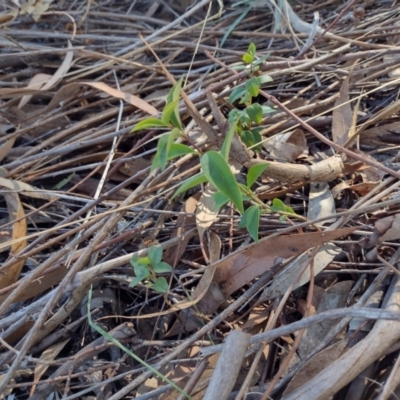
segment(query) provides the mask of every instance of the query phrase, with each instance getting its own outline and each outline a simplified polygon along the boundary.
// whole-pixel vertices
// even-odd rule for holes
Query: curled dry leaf
[[[331,192],[328,183],[323,182],[310,183],[310,190],[307,217],[308,220],[314,220],[332,215],[336,213],[335,203]],[[335,218],[321,222],[316,225],[322,225],[327,223],[331,223],[335,221]]]
[[[351,106],[349,100],[349,76],[343,82],[339,93],[339,97],[336,99],[332,117],[333,117],[332,126],[332,136],[334,142],[340,145],[344,145],[348,141],[349,137],[350,129],[352,125],[352,113]]]
[[[73,49],[72,45],[70,41],[68,41],[68,48],[72,50],[67,52],[64,59],[62,63],[56,71],[53,76],[45,74],[39,74],[34,76],[28,84],[28,88],[37,89],[44,91],[48,90],[58,83],[67,73],[71,66],[73,58]],[[28,103],[32,96],[33,95],[25,95],[20,101],[18,108],[22,108],[26,104]]]
[[[353,285],[354,281],[344,281],[336,283],[325,291],[317,308],[317,313],[320,313],[334,309],[345,307],[347,302],[348,296]],[[300,358],[303,359],[309,354],[322,342],[328,333],[337,322],[334,320],[330,320],[317,324],[316,324],[308,328],[299,345],[297,352]]]
[[[25,217],[25,213],[17,193],[2,193],[6,201],[10,220],[13,221],[12,236],[11,253],[10,257],[19,253],[27,246],[27,241],[25,238],[27,235],[27,223]],[[2,289],[17,281],[25,262],[25,258],[21,258],[0,274],[0,289]],[[2,245],[6,247],[6,244]]]
[[[312,260],[310,254],[304,253],[292,262],[275,278],[270,286],[265,289],[260,298],[260,301],[264,301],[278,297],[284,294],[294,282],[293,290],[309,282],[310,278],[310,270],[308,266],[299,279],[298,276],[300,272],[306,264],[309,265]],[[324,269],[328,266],[335,256],[336,256],[341,252],[340,248],[331,243],[325,243],[313,258],[314,271],[314,276],[316,276]]]
[[[218,218],[219,209],[216,205],[214,200],[212,196],[216,193],[216,189],[211,185],[207,184],[199,200],[196,211],[196,224],[199,234],[200,238],[202,238],[205,232],[214,222]]]
[[[323,350],[310,359],[295,375],[285,390],[284,395],[285,396],[304,384],[311,378],[315,376],[322,370],[329,365],[346,351],[348,343],[346,339],[336,343]]]
[[[375,222],[375,228],[373,233],[370,237],[366,239],[365,243],[365,247],[369,249],[385,241],[389,241],[396,240],[400,239],[400,214],[396,214],[388,217],[382,218]]]
[[[275,135],[267,140],[262,144],[263,148],[269,152],[274,158],[279,159],[286,161],[291,162],[295,161],[299,156],[308,154],[308,148],[306,139],[304,134],[301,129],[296,129],[292,132],[289,132]]]
[[[37,22],[39,21],[42,14],[46,12],[49,8],[53,0],[11,0],[15,5],[19,7],[19,13],[29,15]]]

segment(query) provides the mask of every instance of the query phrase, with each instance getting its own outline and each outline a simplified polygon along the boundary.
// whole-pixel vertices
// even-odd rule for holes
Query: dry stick
[[[260,400],[267,400],[272,392],[275,386],[286,369],[299,346],[305,332],[305,329],[302,329],[297,335],[290,351],[284,359],[281,364],[278,371],[273,378],[264,393]],[[307,301],[306,310],[304,314],[304,318],[307,318],[312,304],[312,300],[314,289],[314,259],[312,258],[309,263],[310,269],[310,284],[309,289],[307,295]],[[313,250],[313,255],[316,255],[320,248],[320,246],[317,251]],[[303,273],[302,270],[300,277]]]
[[[388,174],[400,179],[400,172],[395,171],[372,159],[363,156],[353,152],[335,143],[328,139],[313,128],[290,110],[283,105],[274,97],[268,94],[264,91],[260,89],[260,94],[261,94],[270,101],[284,111],[299,123],[303,128],[307,130],[315,136],[324,143],[330,146],[338,152],[342,152],[348,156],[387,173]]]

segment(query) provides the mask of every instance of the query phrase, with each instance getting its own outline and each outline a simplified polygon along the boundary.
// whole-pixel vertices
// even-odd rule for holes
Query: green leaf
[[[168,154],[167,161],[169,161],[178,157],[188,154],[197,154],[197,152],[190,147],[183,144],[177,143],[172,143],[170,146],[169,152]],[[158,153],[156,153],[152,163],[151,171],[153,171],[156,167],[160,166],[160,163]]]
[[[250,44],[248,48],[247,53],[253,56],[255,55],[256,51],[256,46],[253,42],[251,43]]]
[[[212,211],[218,210],[223,206],[229,201],[229,200],[230,199],[221,192],[219,191],[215,193],[212,196],[213,199],[215,204],[214,208]]]
[[[264,83],[272,82],[274,80],[268,75],[264,74],[262,75],[261,75],[256,78],[259,85],[263,84]]]
[[[262,149],[262,139],[260,133],[262,130],[262,128],[255,128],[251,130],[251,132],[253,136],[253,143],[252,147],[253,151],[258,152],[260,152]]]
[[[257,59],[253,64],[253,66],[258,66],[266,60],[270,55],[270,53],[267,53],[267,54]]]
[[[160,293],[164,293],[168,292],[169,288],[169,286],[167,280],[163,277],[158,277],[154,282],[153,288],[156,292]]]
[[[253,146],[254,144],[254,138],[252,132],[248,130],[245,130],[240,133],[240,135],[241,139],[246,146],[249,147]]]
[[[180,91],[182,87],[183,79],[183,75],[178,81],[171,89],[167,97],[166,102],[168,104],[180,99]]]
[[[242,112],[239,118],[239,122],[244,126],[242,127],[249,127],[251,125],[251,121],[250,118],[246,112]]]
[[[138,285],[143,279],[142,277],[137,276],[133,278],[129,284],[129,287],[134,287]]]
[[[170,91],[167,97],[166,103],[168,105],[172,103],[175,103],[175,108],[174,106],[173,112],[170,116],[170,121],[174,127],[178,128],[182,131],[182,127],[180,119],[179,110],[180,91],[182,87],[183,77],[183,75]]]
[[[204,174],[212,184],[215,187],[229,198],[236,207],[240,213],[244,212],[240,189],[232,172],[227,162],[221,154],[215,151],[209,151],[201,157],[201,166]]]
[[[274,211],[285,211],[286,207],[284,203],[280,199],[276,198],[272,200],[272,205],[271,210],[273,206],[274,208],[273,212]]]
[[[239,102],[239,104],[250,104],[252,99],[252,95],[251,93],[246,91],[245,95],[243,96]]]
[[[288,206],[285,205],[280,199],[276,198],[272,200],[272,205],[270,208],[272,212],[284,212],[294,214],[296,214],[292,208]]]
[[[160,263],[162,259],[163,249],[159,246],[151,246],[148,252],[148,257],[150,261],[150,263],[153,267],[153,270],[156,264]]]
[[[233,89],[229,97],[228,101],[232,104],[239,99],[241,99],[246,93],[246,89],[243,87],[240,86]]]
[[[232,124],[238,121],[240,116],[242,112],[242,111],[235,108],[231,110],[228,115],[228,121],[231,125]]]
[[[168,148],[169,138],[169,134],[163,134],[159,139],[157,145],[157,151],[156,155],[158,156],[158,162],[162,171],[165,170],[167,164],[168,158],[168,154],[169,150]],[[151,170],[152,171],[156,168],[155,161],[155,159],[153,159]]]
[[[277,110],[271,107],[267,106],[262,106],[263,114],[263,115],[271,113],[277,111]]]
[[[235,121],[229,128],[221,148],[221,153],[223,157],[227,160],[228,160],[231,146],[232,142],[237,126],[237,121]]]
[[[269,165],[270,164],[257,164],[253,166],[248,170],[247,179],[247,186],[250,188],[256,181],[260,176],[266,169]]]
[[[136,276],[141,278],[142,280],[151,276],[151,272],[148,265],[142,264],[144,265],[138,265],[134,267],[134,271]]]
[[[169,128],[168,124],[165,124],[162,120],[155,118],[148,118],[142,121],[135,125],[135,127],[130,131],[133,132],[145,129],[161,127],[164,127]]]
[[[156,273],[162,273],[171,272],[172,270],[172,266],[169,264],[165,262],[160,262],[154,265],[153,266],[153,271]]]
[[[245,86],[247,91],[254,97],[257,97],[259,93],[259,85],[258,81],[256,77],[255,77],[253,78],[252,78],[247,81]]]
[[[188,154],[198,154],[195,150],[188,146],[183,144],[177,143],[172,143],[170,149],[168,156],[168,160],[172,159]]]
[[[247,107],[246,110],[247,113],[252,121],[257,124],[260,124],[262,120],[263,116],[263,111],[261,106],[257,103],[253,103],[253,104]]]
[[[259,225],[261,213],[260,209],[257,205],[253,205],[247,209],[245,213],[246,217],[245,220],[246,225],[245,225],[250,235],[255,242],[259,241],[258,233],[259,235]]]
[[[172,198],[173,199],[180,194],[188,190],[189,189],[204,183],[208,182],[208,180],[204,173],[199,173],[184,181],[182,184],[175,193]]]
[[[141,257],[135,256],[131,258],[130,262],[131,264],[134,268],[138,266],[147,265],[151,262],[150,261],[148,257]]]
[[[171,117],[174,112],[176,107],[179,103],[179,100],[176,100],[166,105],[163,110],[161,119],[164,124],[168,126],[171,121]]]
[[[246,53],[242,56],[242,60],[247,64],[251,64],[254,60],[254,56],[248,53]]]

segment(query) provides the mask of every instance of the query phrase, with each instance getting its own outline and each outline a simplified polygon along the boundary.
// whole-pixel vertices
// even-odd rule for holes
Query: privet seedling
[[[163,251],[161,247],[152,246],[148,252],[148,256],[144,257],[132,257],[130,262],[134,269],[135,277],[130,283],[129,287],[134,287],[141,283],[154,290],[159,293],[167,293],[169,289],[169,285],[166,279],[156,275],[163,273],[167,273],[172,271],[172,266],[162,261]]]
[[[255,76],[262,61],[255,56],[256,48],[252,42],[247,51],[242,57],[249,70],[250,79],[246,83],[244,87],[240,86],[234,89],[229,98],[230,103],[238,102],[245,105],[244,109],[233,108],[229,115],[230,126],[220,151],[210,150],[201,155],[189,147],[175,142],[178,137],[185,137],[179,114],[180,93],[183,76],[170,91],[161,118],[148,118],[140,122],[133,128],[132,132],[149,128],[166,128],[170,130],[158,140],[157,151],[152,164],[152,169],[159,167],[164,170],[169,160],[187,154],[197,154],[200,158],[201,172],[184,181],[175,193],[173,198],[198,185],[209,182],[218,190],[213,196],[215,204],[218,208],[230,201],[242,216],[239,227],[246,227],[253,240],[257,242],[259,238],[259,223],[261,214],[267,212],[276,212],[281,214],[281,220],[290,215],[295,216],[294,211],[278,199],[274,199],[271,206],[264,204],[251,189],[252,186],[268,166],[268,164],[255,165],[248,170],[246,185],[238,183],[230,168],[228,161],[231,146],[234,135],[238,134],[246,145],[254,150],[261,149],[260,144],[261,140],[260,131],[256,126],[260,124],[264,115],[276,110],[253,102],[253,98],[258,96],[261,84],[273,80],[268,76]],[[132,281],[130,286],[134,286],[141,282],[145,281],[148,286],[164,293],[168,290],[168,285],[165,279],[161,277],[156,278],[157,273],[171,271],[171,266],[161,262],[163,251],[159,248],[157,257],[152,260],[150,255],[154,250],[147,257],[131,259],[137,277]],[[252,203],[245,211],[245,206],[248,202]]]

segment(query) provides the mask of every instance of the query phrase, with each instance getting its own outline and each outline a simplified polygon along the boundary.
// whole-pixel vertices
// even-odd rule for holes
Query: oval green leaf
[[[245,214],[246,216],[245,221],[245,225],[250,235],[255,242],[259,241],[258,233],[259,235],[259,227],[260,217],[261,213],[259,208],[257,205],[253,205],[246,210]]]
[[[258,96],[259,92],[259,84],[257,80],[257,78],[252,78],[246,82],[246,90],[254,97]]]
[[[153,288],[154,290],[159,293],[164,293],[168,292],[169,288],[169,286],[167,280],[163,277],[159,277],[154,281]]]
[[[161,120],[164,124],[168,126],[171,120],[171,117],[175,110],[175,109],[179,102],[179,100],[178,100],[171,102],[172,103],[166,105],[163,110]]]
[[[155,118],[148,118],[142,121],[141,121],[137,124],[135,126],[130,132],[134,132],[145,129],[161,127],[167,127],[168,129],[168,124],[165,124],[162,120]]]
[[[266,169],[269,165],[269,164],[264,163],[262,164],[257,164],[253,166],[248,170],[247,178],[247,187],[250,188],[256,181]]]
[[[162,258],[163,250],[160,246],[153,246],[149,249],[148,253],[148,257],[152,266],[153,266],[161,262]]]
[[[257,103],[254,103],[246,108],[246,111],[250,118],[254,123],[259,124],[262,122],[263,115],[263,111],[262,107]]]
[[[162,273],[171,272],[172,270],[172,266],[169,264],[165,262],[159,262],[159,263],[153,266],[153,271],[156,273]]]
[[[227,162],[221,154],[215,151],[208,151],[201,159],[201,166],[204,174],[208,179],[212,185],[228,197],[236,207],[241,214],[244,212],[241,193],[236,180]]]
[[[175,193],[172,198],[173,199],[180,194],[188,190],[189,189],[204,183],[208,182],[208,178],[203,173],[199,173],[188,179],[183,182],[182,184]]]

